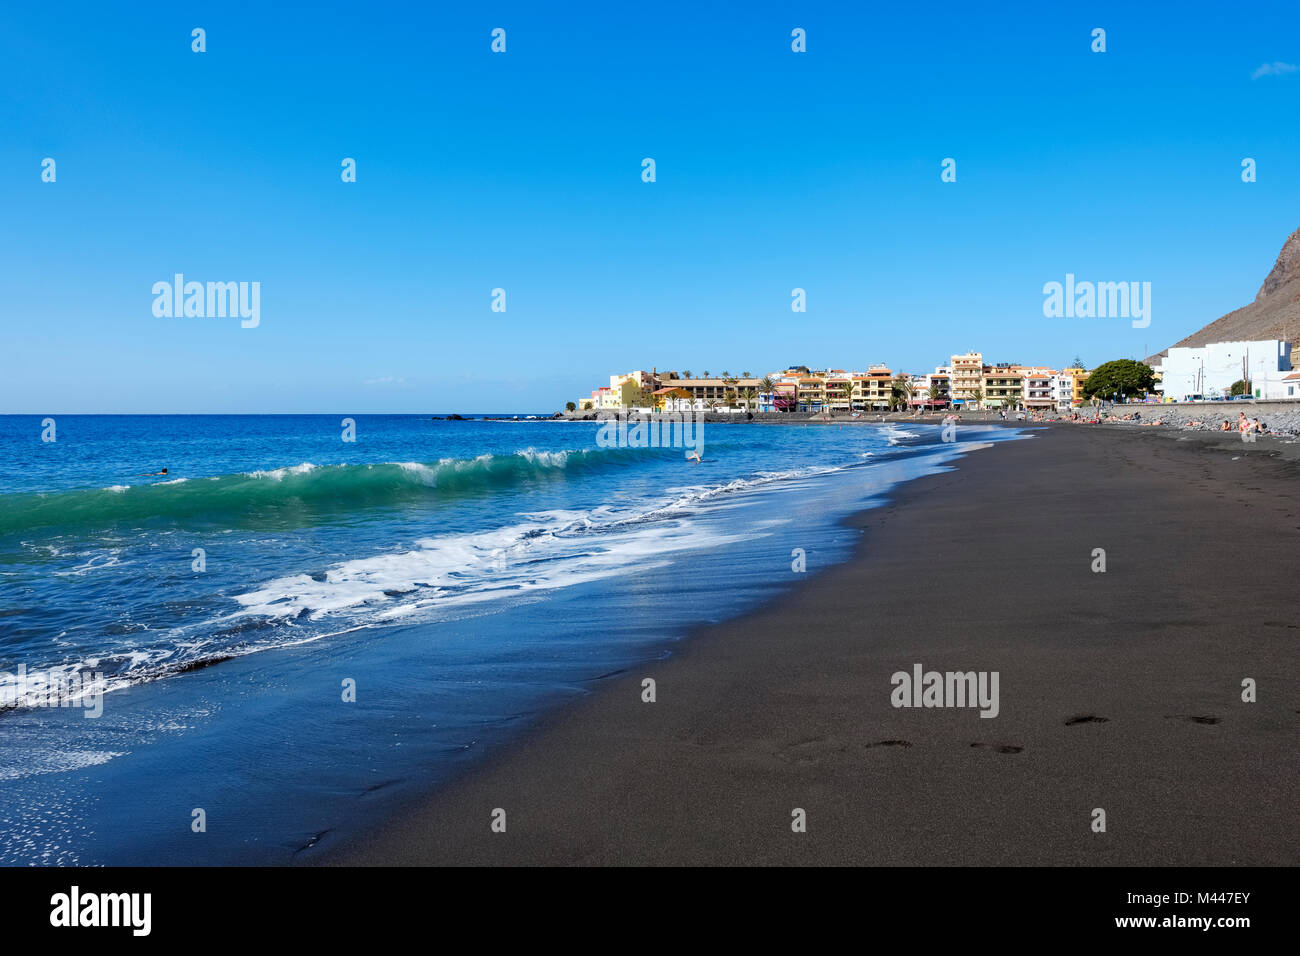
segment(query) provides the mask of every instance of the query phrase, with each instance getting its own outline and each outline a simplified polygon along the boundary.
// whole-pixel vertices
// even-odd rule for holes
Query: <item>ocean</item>
[[[897,483],[944,469],[974,445],[1020,437],[1014,430],[967,424],[948,442],[934,425],[705,425],[703,462],[688,462],[681,448],[600,447],[597,423],[525,419],[449,421],[409,415],[354,416],[354,441],[344,441],[344,416],[54,416],[53,430],[37,415],[0,418],[0,864],[169,865],[293,862],[350,837],[499,748],[547,710],[593,691],[603,678],[668,654],[692,629],[745,612],[847,556],[859,536],[840,519],[882,501]]]

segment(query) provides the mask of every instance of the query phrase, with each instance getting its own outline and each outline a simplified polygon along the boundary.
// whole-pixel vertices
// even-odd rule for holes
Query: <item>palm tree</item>
[[[751,377],[751,373],[748,371],[743,371],[741,377],[747,379]]]
[[[759,387],[761,394],[765,394],[774,399],[773,393],[775,382],[770,375],[766,375],[759,381]]]
[[[703,371],[702,376],[705,380],[711,377],[711,372],[707,369]]]
[[[688,369],[683,371],[683,378],[688,380],[692,378],[692,372]]]
[[[724,370],[721,375],[724,380],[731,378],[731,372]]]
[[[891,410],[899,406],[906,407],[914,393],[914,388],[909,379],[897,378],[891,384],[891,390],[889,404]]]
[[[932,404],[937,404],[941,393],[941,389],[937,381],[931,383],[928,390],[929,398]]]
[[[984,393],[982,387],[976,386],[971,393],[971,402],[978,408],[982,404],[984,397]]]
[[[752,388],[746,388],[742,394],[742,397],[746,405],[747,410],[752,410],[758,398],[758,392]]]

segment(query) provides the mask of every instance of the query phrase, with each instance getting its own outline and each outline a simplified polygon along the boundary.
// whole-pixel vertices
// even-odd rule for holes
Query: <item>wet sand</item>
[[[1249,446],[1134,428],[1059,425],[964,457],[955,471],[908,483],[884,506],[851,519],[864,533],[854,559],[810,574],[799,586],[762,609],[687,637],[670,657],[610,678],[587,699],[544,718],[502,752],[382,826],[342,846],[323,845],[304,862],[358,864],[1296,865],[1300,860],[1300,616],[1296,612],[1300,538],[1300,463],[1277,458],[1271,442]],[[927,671],[998,671],[1000,713],[990,720],[972,708],[894,708],[890,675],[918,664]],[[1258,702],[1242,702],[1244,678],[1258,682]],[[642,702],[642,679],[656,681],[657,702]],[[792,832],[794,809],[806,811],[807,832]],[[1094,808],[1105,809],[1106,833],[1093,832]],[[506,833],[491,828],[495,808],[506,810]],[[1092,571],[1097,548],[1105,549],[1106,572]]]

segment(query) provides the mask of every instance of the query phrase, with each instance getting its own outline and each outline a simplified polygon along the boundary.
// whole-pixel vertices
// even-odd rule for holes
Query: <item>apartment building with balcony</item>
[[[1024,374],[1017,365],[999,364],[992,366],[984,366],[981,383],[983,406],[1010,409],[1020,406],[1023,402],[1024,390]]]
[[[1028,412],[1042,412],[1052,410],[1056,405],[1056,395],[1054,387],[1055,372],[1049,369],[1033,368],[1022,370],[1023,380],[1022,407]]]
[[[982,353],[973,351],[960,355],[952,355],[950,362],[950,390],[952,405],[974,404],[977,394],[983,387],[984,366]]]
[[[1052,393],[1055,407],[1058,411],[1067,412],[1074,406],[1074,377],[1061,371],[1052,377]]]

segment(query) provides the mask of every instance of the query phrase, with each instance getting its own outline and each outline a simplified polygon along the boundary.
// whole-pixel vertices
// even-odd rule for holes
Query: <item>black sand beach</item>
[[[375,832],[340,847],[321,846],[314,862],[337,864],[1295,865],[1300,859],[1295,812],[1300,791],[1300,616],[1296,615],[1295,556],[1300,540],[1299,463],[1274,457],[1277,446],[1122,428],[1060,425],[967,456],[953,472],[909,483],[888,504],[853,519],[865,532],[855,558],[814,574],[779,600],[749,615],[689,636],[671,657],[610,679],[589,698],[539,723],[508,749]],[[895,709],[890,675],[919,663],[927,670],[1000,672],[1000,714],[989,720],[973,709]],[[791,832],[792,809],[807,811],[807,833]],[[644,677],[657,681],[657,702],[640,700]],[[1242,702],[1244,678],[1258,683],[1258,703]],[[508,814],[505,834],[490,829],[494,807]],[[1105,809],[1106,833],[1092,832],[1093,808]],[[1106,573],[1091,571],[1096,548],[1105,549]]]

